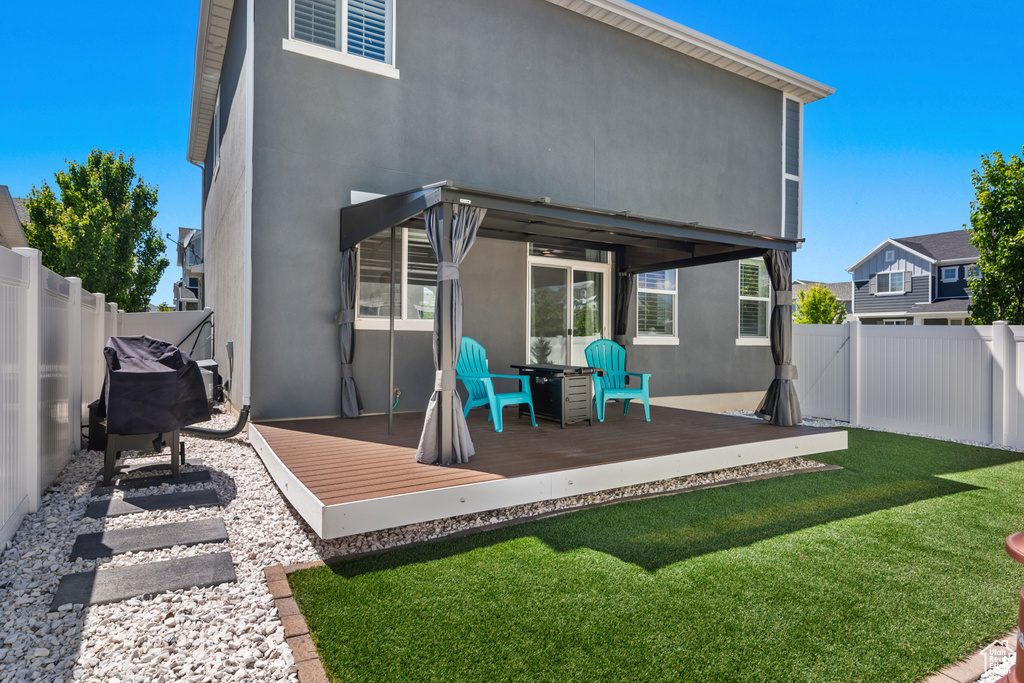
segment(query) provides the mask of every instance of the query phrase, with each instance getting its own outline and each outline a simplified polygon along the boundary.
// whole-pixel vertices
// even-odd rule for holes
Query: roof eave
[[[921,258],[931,264],[935,264],[937,260],[914,250],[901,243],[890,238],[885,240],[855,264],[846,270],[851,273],[869,260],[873,256],[879,252],[882,248],[888,245],[894,246]]]
[[[194,164],[202,164],[205,160],[209,137],[220,79],[233,7],[231,0],[201,0],[194,63],[194,72],[189,131],[187,160]]]
[[[718,67],[787,93],[807,104],[824,98],[836,92],[834,88],[694,30],[623,0],[547,0],[554,4],[589,17]]]

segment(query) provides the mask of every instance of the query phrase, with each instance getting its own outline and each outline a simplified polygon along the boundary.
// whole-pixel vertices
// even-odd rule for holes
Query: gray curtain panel
[[[630,304],[633,294],[636,276],[630,273],[618,272],[615,283],[614,314],[614,341],[624,346],[627,342],[628,316]]]
[[[355,248],[350,248],[342,252],[340,276],[341,310],[336,316],[335,320],[339,327],[339,338],[341,369],[341,418],[357,418],[363,411],[363,405],[352,372],[352,364],[354,352],[354,322],[356,298],[356,284],[357,272]]]
[[[775,365],[775,376],[757,410],[757,415],[774,425],[789,426],[801,424],[802,415],[794,382],[797,378],[797,368],[792,363],[792,253],[787,251],[770,250],[764,256],[772,286],[775,292],[775,305],[771,313],[770,326],[770,338],[772,354]]]
[[[463,412],[461,397],[455,389],[454,370],[445,378],[440,371],[440,331],[442,306],[451,306],[451,327],[447,331],[446,343],[451,345],[452,358],[457,362],[460,350],[462,334],[463,299],[459,268],[475,241],[478,229],[486,213],[485,209],[461,205],[453,205],[452,246],[452,262],[443,262],[442,240],[443,236],[443,203],[425,211],[426,233],[438,261],[437,290],[434,321],[433,346],[436,377],[434,391],[428,404],[423,430],[417,451],[417,461],[430,464],[438,461],[437,434],[440,421],[440,401],[442,389],[449,388],[452,393],[453,431],[453,463],[467,463],[475,450]],[[441,282],[451,280],[451,301],[442,301]]]

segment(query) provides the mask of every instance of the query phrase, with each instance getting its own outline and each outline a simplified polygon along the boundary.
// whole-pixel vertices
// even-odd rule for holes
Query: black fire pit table
[[[568,424],[585,421],[592,425],[592,398],[591,375],[602,373],[597,368],[547,364],[521,365],[512,364],[511,367],[519,370],[520,375],[529,375],[531,392],[536,417],[559,422],[563,428]],[[529,413],[524,404],[520,404],[519,409],[520,416]]]

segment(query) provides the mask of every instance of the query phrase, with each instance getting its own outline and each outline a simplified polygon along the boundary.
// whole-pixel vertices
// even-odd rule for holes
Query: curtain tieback
[[[440,262],[438,265],[438,282],[449,280],[460,280],[459,269],[459,264],[452,262]]]
[[[775,306],[791,306],[793,302],[793,292],[790,290],[779,290],[775,292]]]
[[[353,376],[352,365],[349,363],[344,363],[344,361],[341,365],[341,378],[352,378]]]
[[[434,391],[441,391],[456,390],[456,370],[441,370],[443,371],[436,371]]]
[[[345,309],[336,314],[335,319],[335,324],[337,325],[353,323],[355,318],[354,310],[350,309]]]
[[[798,379],[797,366],[790,364],[784,365],[775,365],[775,379],[780,380],[794,380]]]

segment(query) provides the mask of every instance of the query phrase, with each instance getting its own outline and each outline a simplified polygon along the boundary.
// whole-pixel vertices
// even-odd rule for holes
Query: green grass
[[[960,658],[1014,626],[1024,570],[1003,552],[1004,537],[1024,527],[1024,455],[883,433],[850,430],[850,450],[819,457],[846,469],[772,479],[605,507],[300,572],[289,578],[330,677],[337,681],[885,681],[914,681]]]

